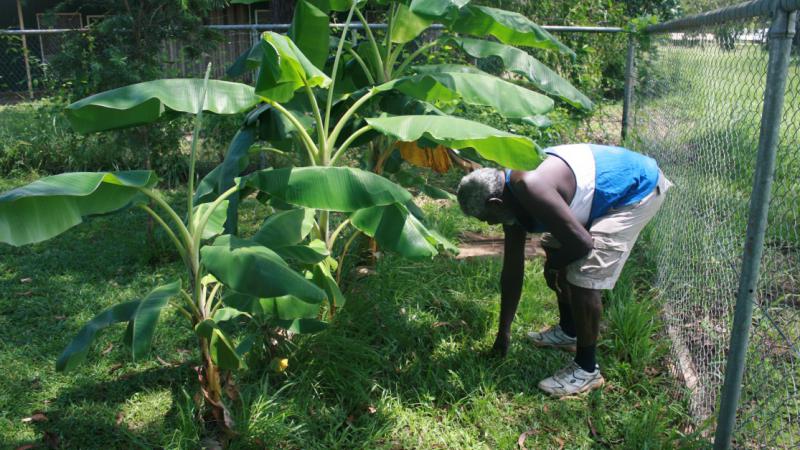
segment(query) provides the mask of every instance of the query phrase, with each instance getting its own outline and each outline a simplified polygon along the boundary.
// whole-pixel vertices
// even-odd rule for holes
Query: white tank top
[[[576,189],[575,194],[569,206],[572,213],[582,225],[586,226],[589,220],[595,189],[595,177],[596,173],[595,162],[591,147],[587,144],[571,144],[551,147],[545,150],[547,154],[555,156],[561,159],[570,167],[574,174],[576,182]]]

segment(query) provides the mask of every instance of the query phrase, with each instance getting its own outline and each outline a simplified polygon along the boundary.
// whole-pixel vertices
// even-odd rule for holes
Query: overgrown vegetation
[[[604,390],[579,399],[559,401],[547,398],[536,389],[534,382],[564,364],[569,354],[529,348],[522,339],[524,332],[551,324],[557,315],[554,295],[543,283],[540,260],[529,261],[523,297],[510,356],[501,362],[484,356],[491,346],[499,301],[497,282],[501,263],[496,260],[457,261],[442,257],[427,262],[410,262],[389,255],[378,262],[375,275],[364,278],[347,275],[348,304],[328,331],[285,342],[276,355],[288,358],[288,370],[278,374],[258,354],[250,358],[237,386],[241,393],[235,417],[241,437],[233,448],[511,448],[521,433],[531,430],[526,448],[589,447],[660,448],[693,443],[680,437],[688,423],[682,400],[670,396],[676,389],[661,360],[666,347],[646,284],[633,281],[648,278],[640,259],[632,261],[606,306],[608,313],[599,354],[610,384]],[[119,342],[125,330],[111,329],[101,335],[86,365],[71,373],[55,373],[52,361],[75,332],[96,311],[142,293],[160,281],[171,279],[182,269],[170,252],[141,252],[146,215],[130,210],[122,218],[100,217],[45,244],[16,249],[3,247],[0,260],[0,338],[0,405],[0,440],[13,447],[55,436],[64,448],[116,448],[145,447],[196,448],[206,436],[193,417],[198,410],[185,383],[198,356],[188,332],[181,327],[161,327],[156,333],[153,359],[131,364]],[[482,224],[462,216],[454,204],[421,203],[433,222],[447,237],[457,241],[459,231],[484,229]],[[256,232],[265,206],[249,199],[242,204],[242,232]],[[177,311],[165,311],[162,320],[180,324]],[[4,179],[3,190],[28,180]],[[48,421],[22,421],[41,412]],[[168,247],[167,237],[158,233],[159,246]],[[179,205],[180,191],[167,196]],[[94,241],[92,249],[77,243]],[[634,362],[630,355],[644,355]]]

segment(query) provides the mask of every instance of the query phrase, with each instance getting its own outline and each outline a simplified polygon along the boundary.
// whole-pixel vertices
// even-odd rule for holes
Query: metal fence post
[[[624,85],[624,93],[622,121],[621,137],[623,144],[627,137],[630,124],[630,119],[633,96],[633,80],[635,67],[635,39],[634,34],[630,33],[628,39],[626,66]]]
[[[733,324],[718,421],[714,442],[714,449],[730,449],[741,391],[753,309],[753,302],[758,280],[775,164],[777,147],[792,40],[795,30],[795,13],[776,9],[769,33],[769,57],[763,108],[761,119],[756,169],[749,209],[749,215]]]
[[[26,37],[24,34],[21,36],[22,42],[24,62],[26,73],[27,86],[30,100],[33,100],[33,92],[31,72],[30,65],[29,54]],[[17,8],[18,16],[19,20],[20,30],[24,30],[25,28],[23,15],[20,0],[17,0],[16,4]]]

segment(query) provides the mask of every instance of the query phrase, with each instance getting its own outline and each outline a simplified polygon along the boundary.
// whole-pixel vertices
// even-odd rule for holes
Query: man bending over
[[[542,331],[528,333],[527,337],[534,345],[575,352],[574,362],[539,383],[538,387],[556,397],[590,391],[603,385],[604,381],[595,357],[602,307],[600,291],[613,288],[641,230],[658,211],[671,184],[662,173],[653,159],[623,148],[589,144],[554,146],[544,150],[548,157],[533,171],[516,171],[485,168],[474,171],[462,179],[458,188],[458,200],[463,212],[491,224],[503,224],[505,236],[503,266],[501,276],[501,304],[498,333],[492,350],[504,357],[509,347],[511,326],[520,298],[523,283],[525,234],[543,232],[542,244],[546,254],[544,276],[548,286],[556,292],[560,317],[559,324]]]

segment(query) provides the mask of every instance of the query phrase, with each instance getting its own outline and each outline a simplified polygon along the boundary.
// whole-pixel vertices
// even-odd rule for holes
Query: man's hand
[[[502,358],[506,356],[508,352],[510,345],[510,334],[498,333],[490,354],[490,356],[498,357]]]

